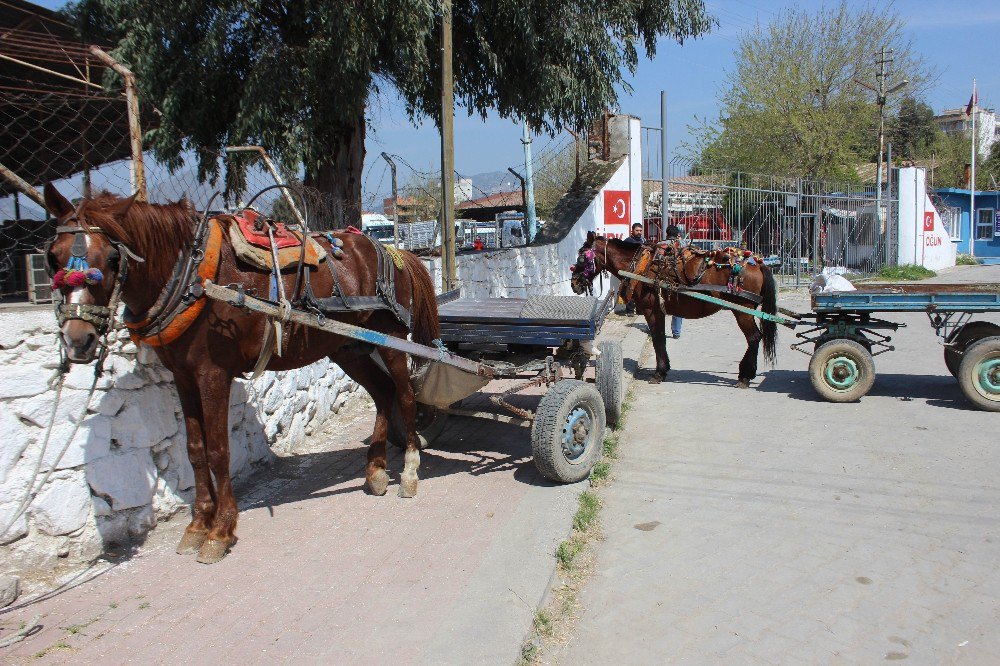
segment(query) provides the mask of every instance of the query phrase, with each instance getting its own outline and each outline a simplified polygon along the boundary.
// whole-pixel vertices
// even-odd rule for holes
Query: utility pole
[[[399,202],[398,198],[397,179],[397,170],[394,162],[386,152],[382,152],[381,156],[388,164],[391,170],[392,186],[393,216],[394,240],[394,246],[398,248],[399,244],[398,211]]]
[[[454,134],[453,117],[454,97],[452,27],[452,0],[444,0],[442,14],[441,67],[442,83],[441,90],[442,204],[441,219],[442,257],[442,289],[447,292],[455,287],[456,279],[454,214]]]
[[[661,210],[660,237],[661,240],[665,238],[666,228],[669,224],[669,199],[668,176],[667,143],[667,97],[665,91],[661,91],[660,99],[661,103]]]
[[[877,61],[876,88],[855,78],[855,82],[876,93],[876,101],[879,113],[878,148],[876,183],[876,215],[880,225],[884,222],[882,212],[882,171],[884,148],[884,110],[888,96],[904,88],[908,82],[905,78],[886,90],[888,70],[893,61],[893,50],[881,47]]]
[[[531,138],[526,121],[522,122],[523,133],[522,142],[524,149],[525,171],[525,190],[526,198],[524,202],[528,229],[528,243],[533,241],[537,232],[537,223],[534,198],[533,175],[533,169],[531,149]]]

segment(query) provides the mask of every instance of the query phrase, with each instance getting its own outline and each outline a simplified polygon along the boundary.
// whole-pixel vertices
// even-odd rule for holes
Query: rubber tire
[[[946,366],[952,375],[957,378],[964,351],[972,344],[985,337],[1000,336],[1000,325],[983,321],[973,321],[964,325],[952,333],[947,341],[953,346],[944,348],[944,358]]]
[[[871,353],[861,344],[853,340],[841,338],[828,341],[816,348],[809,365],[810,378],[815,391],[825,400],[836,403],[855,402],[868,393],[875,381],[875,368]],[[830,360],[839,356],[848,358],[854,362],[859,374],[859,379],[846,391],[829,385],[824,377],[826,365]]]
[[[430,447],[443,431],[447,424],[448,414],[440,411],[436,407],[417,402],[417,426],[418,446],[421,451]],[[401,449],[405,449],[406,443],[406,433],[399,410],[398,405],[394,402],[389,421],[388,441],[394,446]],[[432,415],[422,421],[421,416],[424,410],[431,410]]]
[[[958,376],[959,385],[968,400],[979,409],[995,412],[1000,412],[1000,393],[988,397],[978,390],[979,384],[976,370],[979,363],[988,358],[1000,359],[1000,336],[992,336],[980,340],[967,347],[960,366]]]
[[[596,386],[604,402],[607,427],[616,428],[621,418],[624,388],[623,369],[623,355],[621,343],[617,341],[602,341],[598,347],[600,352],[596,361]]]
[[[600,395],[594,385],[578,380],[567,379],[558,382],[543,395],[536,412],[531,431],[531,442],[535,466],[544,477],[560,483],[571,483],[580,481],[588,477],[592,468],[602,457],[605,431],[605,408]],[[578,407],[583,407],[589,414],[592,424],[584,451],[576,461],[566,459],[562,449],[563,428],[568,417]]]

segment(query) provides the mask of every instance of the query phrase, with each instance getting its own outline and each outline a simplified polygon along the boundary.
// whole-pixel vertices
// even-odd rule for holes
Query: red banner
[[[606,190],[604,193],[604,223],[606,227],[611,227],[615,225],[625,225],[624,234],[628,235],[628,226],[631,220],[630,213],[630,201],[631,195],[630,191],[618,191]]]

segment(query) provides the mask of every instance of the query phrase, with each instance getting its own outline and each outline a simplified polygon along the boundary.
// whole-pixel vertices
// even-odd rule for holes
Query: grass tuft
[[[584,491],[579,498],[579,507],[573,519],[573,529],[582,532],[586,532],[596,522],[601,504],[598,496],[594,493],[590,491]]]
[[[879,278],[889,280],[918,280],[937,276],[936,272],[915,264],[903,264],[896,266],[885,266],[879,272]]]
[[[956,257],[956,265],[979,265],[980,261],[971,255],[966,253],[959,253]]]

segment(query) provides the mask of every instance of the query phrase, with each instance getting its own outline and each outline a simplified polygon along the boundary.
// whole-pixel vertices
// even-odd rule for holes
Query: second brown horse
[[[683,295],[675,290],[665,290],[640,282],[633,294],[637,311],[641,312],[647,321],[656,358],[656,367],[650,383],[660,383],[671,369],[666,347],[666,315],[692,319],[704,318],[720,311],[724,307]],[[603,237],[589,232],[585,244],[580,249],[570,284],[576,294],[584,293],[590,288],[595,277],[605,271],[621,279],[620,271],[633,270],[643,246]],[[761,329],[752,315],[732,310],[737,322],[747,341],[747,349],[739,365],[737,388],[748,388],[757,373],[759,346],[763,342],[765,360],[773,365],[776,357],[777,326],[774,322],[763,320]],[[680,286],[708,285],[725,287],[730,280],[732,270],[711,260],[714,255],[679,247],[667,260],[673,262],[669,272]],[[772,272],[760,262],[742,266],[742,290],[759,296],[763,311],[770,314],[777,313],[776,297],[777,289]],[[710,295],[744,306],[750,305],[735,295],[722,292]]]

